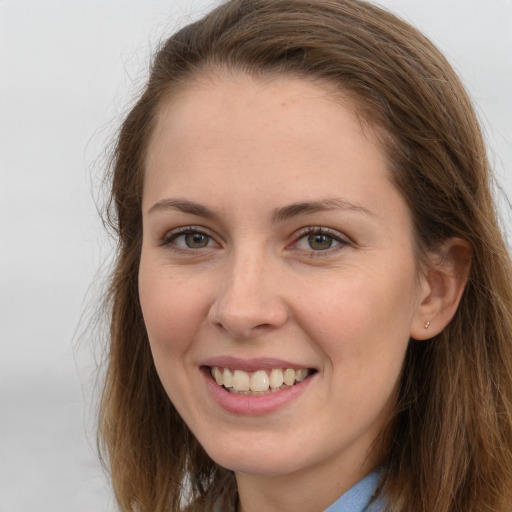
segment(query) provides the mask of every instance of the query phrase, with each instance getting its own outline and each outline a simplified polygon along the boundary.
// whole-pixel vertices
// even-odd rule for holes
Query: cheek
[[[195,332],[200,324],[204,308],[200,301],[201,293],[189,280],[173,277],[170,272],[156,271],[150,267],[146,266],[142,259],[139,275],[139,292],[142,311],[152,350],[155,358],[184,351],[187,347]]]
[[[350,278],[340,279],[336,286],[311,289],[302,305],[302,313],[299,317],[303,328],[329,358],[333,365],[341,365],[354,376],[373,371],[381,372],[385,367],[394,374],[399,369],[408,343],[411,326],[414,315],[414,299],[415,287],[413,279],[404,278],[396,273],[375,272],[362,278],[354,272]],[[387,275],[387,280],[382,279],[382,275]]]

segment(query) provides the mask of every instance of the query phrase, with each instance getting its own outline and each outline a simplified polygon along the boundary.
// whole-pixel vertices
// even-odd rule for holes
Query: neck
[[[300,470],[284,475],[267,476],[236,473],[239,498],[237,512],[258,512],[262,510],[269,512],[319,512],[324,510],[355,484],[374,469],[375,465],[367,461],[362,465],[349,461],[341,466],[339,460],[335,458],[330,465],[323,461],[322,465],[317,467],[309,467],[307,471]]]

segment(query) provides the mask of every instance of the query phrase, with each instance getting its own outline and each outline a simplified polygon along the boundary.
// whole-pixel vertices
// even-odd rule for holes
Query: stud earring
[[[429,327],[431,323],[432,322],[428,321],[424,324],[424,328],[427,330]]]

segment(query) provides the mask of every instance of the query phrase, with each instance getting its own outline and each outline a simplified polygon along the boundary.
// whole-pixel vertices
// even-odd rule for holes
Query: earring
[[[431,323],[432,322],[428,321],[424,324],[424,328],[427,330],[429,327]]]

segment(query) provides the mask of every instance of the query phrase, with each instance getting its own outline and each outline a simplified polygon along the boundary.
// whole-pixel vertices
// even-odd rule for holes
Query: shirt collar
[[[370,509],[368,507],[369,503],[374,495],[381,478],[380,471],[375,471],[368,475],[346,492],[334,503],[325,510],[325,512],[377,512],[383,509],[384,504],[382,499],[372,504]]]

